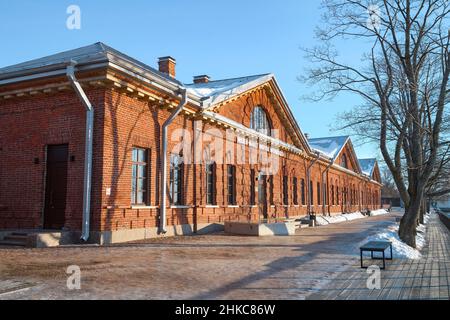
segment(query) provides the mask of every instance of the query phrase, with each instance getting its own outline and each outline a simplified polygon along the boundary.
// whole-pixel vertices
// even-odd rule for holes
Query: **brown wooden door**
[[[67,178],[68,156],[68,145],[54,145],[52,146],[48,146],[47,153],[46,187],[45,194],[44,225],[44,229],[62,229],[64,225],[65,221],[66,198],[67,192]]]

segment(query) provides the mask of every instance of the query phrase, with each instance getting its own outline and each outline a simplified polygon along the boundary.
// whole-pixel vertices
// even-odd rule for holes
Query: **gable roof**
[[[228,79],[214,81],[210,81],[206,83],[200,83],[186,84],[185,86],[190,94],[200,97],[203,113],[213,108],[230,99],[240,95],[250,90],[265,84],[270,83],[270,87],[274,90],[279,98],[280,105],[282,106],[285,115],[293,129],[296,138],[303,149],[310,151],[310,147],[305,136],[299,126],[273,74],[270,73],[264,74]]]
[[[377,159],[373,158],[368,158],[370,159],[358,159],[363,175],[364,174],[372,178],[374,173],[374,171],[377,165]]]
[[[203,105],[203,109],[207,109],[211,106],[219,103],[229,98],[242,93],[248,90],[266,82],[273,78],[273,74],[263,74],[261,75],[257,75],[228,79],[214,81],[210,81],[206,83],[200,83],[186,84],[185,86],[189,92],[201,98]]]
[[[334,162],[350,138],[349,136],[338,136],[336,137],[310,138],[307,140],[311,148],[312,149],[319,152],[327,157],[332,159]]]

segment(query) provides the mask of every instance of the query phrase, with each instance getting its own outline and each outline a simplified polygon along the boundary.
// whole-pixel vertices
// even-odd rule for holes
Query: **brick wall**
[[[148,227],[156,227],[158,223],[159,187],[159,137],[160,128],[170,113],[148,102],[138,100],[116,91],[107,91],[106,98],[104,133],[104,172],[101,189],[104,194],[109,187],[112,191],[110,196],[105,196],[102,205],[102,230],[115,230]],[[225,159],[217,166],[216,177],[216,205],[210,207],[206,203],[206,179],[205,168],[203,164],[185,166],[184,193],[184,208],[171,208],[168,200],[167,225],[194,223],[219,223],[229,220],[258,220],[259,207],[250,203],[251,170],[259,171],[259,165],[249,165],[248,149],[245,155],[246,164],[237,166],[236,178],[237,182],[237,206],[227,204],[227,190],[226,163]],[[306,158],[285,152],[280,159],[280,170],[273,178],[273,204],[269,203],[269,187],[267,191],[268,217],[303,216],[307,214],[307,206],[302,204],[301,179],[306,180],[306,172],[309,162]],[[251,112],[254,106],[263,106],[270,118],[273,126],[280,129],[279,133],[282,140],[292,143],[292,139],[286,131],[264,90],[261,90],[220,108],[217,113],[249,126]],[[131,151],[134,146],[150,149],[150,198],[148,207],[140,208],[131,206]],[[337,180],[340,188],[339,204],[327,205],[325,213],[334,214],[359,210],[363,207],[358,195],[362,187],[360,179],[332,168],[325,179]],[[312,168],[311,179],[314,187],[313,198],[313,212],[322,213],[323,196],[322,177],[327,165],[319,162]],[[194,138],[194,120],[180,115],[172,124],[169,130],[169,139],[178,129],[186,128]],[[223,145],[227,144],[226,131],[213,124],[203,122],[200,127],[204,140],[209,140],[206,133],[211,129],[215,129]],[[282,181],[285,174],[289,179],[289,203],[286,207],[283,203]],[[298,206],[293,203],[293,177],[298,177]],[[342,194],[346,185],[351,186],[355,195],[351,203],[349,186],[347,202],[343,202],[344,198]],[[317,182],[321,183],[320,206],[317,200]],[[167,149],[171,151],[178,142],[169,140]],[[331,191],[329,186],[326,198],[330,201]],[[305,200],[309,189],[306,185]],[[256,189],[259,181],[255,181]],[[258,202],[257,191],[255,197]]]
[[[68,182],[66,206],[66,228],[72,230],[79,230],[81,225],[84,157],[85,115],[84,107],[73,92],[69,91],[51,95],[43,95],[18,99],[0,100],[0,204],[6,208],[0,212],[0,228],[42,228],[43,224],[44,191],[46,162],[46,145],[69,144],[69,155],[74,157],[74,162],[68,162]],[[95,122],[93,171],[94,177],[92,199],[92,210],[99,209],[99,183],[101,179],[102,156],[101,147],[103,139],[102,135],[104,95],[104,90],[89,90],[87,93],[95,108]],[[93,226],[99,225],[93,218]]]
[[[94,149],[91,230],[116,230],[157,227],[158,223],[160,154],[159,146],[161,125],[169,117],[170,111],[153,102],[140,100],[109,88],[99,89],[89,88],[87,93],[95,108]],[[68,143],[70,156],[75,156],[75,162],[69,162],[66,219],[65,229],[81,230],[85,120],[85,110],[73,92],[69,91],[56,94],[0,101],[0,194],[0,204],[7,209],[0,212],[0,228],[41,228],[43,211],[46,145]],[[257,173],[260,169],[259,165],[250,165],[248,149],[245,154],[246,164],[237,166],[236,174],[237,184],[237,207],[227,204],[227,190],[226,163],[217,165],[216,180],[217,204],[209,207],[206,203],[206,177],[204,164],[186,165],[184,169],[184,206],[167,209],[167,225],[219,223],[229,220],[257,220],[260,208],[250,203],[250,173],[252,169]],[[355,211],[367,207],[373,209],[380,206],[372,201],[379,198],[379,186],[333,168],[325,176],[327,181],[323,181],[323,173],[327,166],[325,162],[319,162],[312,168],[311,177],[313,184],[313,212],[322,213],[324,183],[328,183],[327,194],[328,203],[325,212],[332,214]],[[306,216],[308,208],[302,203],[301,186],[302,178],[306,183],[305,200],[309,191],[309,186],[306,181],[306,173],[310,160],[305,157],[284,151],[280,159],[280,169],[273,177],[273,203],[269,202],[270,187],[267,188],[268,217]],[[270,118],[274,128],[279,129],[279,138],[291,144],[293,140],[274,105],[264,90],[259,90],[220,108],[217,113],[249,126],[252,109],[258,105],[263,106]],[[149,149],[149,199],[146,207],[133,207],[131,203],[131,179],[132,173],[131,154],[133,146]],[[194,136],[194,119],[180,114],[169,129],[169,138],[179,129],[184,128]],[[223,144],[227,143],[225,129],[204,121],[198,129],[204,134],[214,127]],[[359,195],[364,188],[364,204],[357,195],[351,204],[343,202],[342,191],[351,187]],[[339,186],[339,203],[330,204],[331,185]],[[288,206],[283,203],[283,176],[288,176]],[[298,206],[293,203],[293,176],[298,178]],[[317,183],[321,184],[320,205],[317,200]],[[177,141],[168,140],[168,150],[173,150]],[[34,164],[34,158],[39,158],[39,164]],[[255,201],[258,202],[258,195],[255,191]],[[237,146],[237,140],[232,140],[233,145]],[[259,181],[254,182],[256,189]]]

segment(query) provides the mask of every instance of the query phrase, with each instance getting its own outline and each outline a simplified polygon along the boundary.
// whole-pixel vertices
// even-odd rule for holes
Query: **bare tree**
[[[435,198],[443,196],[450,194],[450,142],[446,144],[441,145],[439,159],[440,159],[437,163],[434,171],[426,187],[426,196],[429,198]]]
[[[399,194],[395,183],[391,173],[387,167],[383,167],[381,171],[381,179],[383,184],[382,191],[382,196],[385,197],[398,198]]]
[[[442,129],[449,125],[444,122],[447,117],[445,107],[448,101],[448,84],[450,68],[450,58],[449,45],[450,40],[449,19],[450,2],[446,0],[323,0],[324,18],[324,27],[318,29],[317,37],[321,45],[304,50],[314,65],[302,79],[308,83],[321,87],[316,99],[331,98],[342,92],[350,92],[363,98],[364,104],[346,116],[347,126],[365,139],[377,139],[384,160],[392,175],[400,195],[405,205],[405,212],[400,224],[399,235],[402,240],[412,247],[416,246],[415,236],[417,224],[426,194],[433,182],[433,177],[439,173],[439,158],[442,148]],[[334,47],[335,42],[343,39],[362,39],[370,43],[370,47],[362,56],[364,62],[352,64],[341,61]]]

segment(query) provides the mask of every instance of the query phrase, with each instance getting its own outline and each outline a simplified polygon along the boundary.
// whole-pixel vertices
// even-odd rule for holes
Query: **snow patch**
[[[422,256],[420,250],[424,247],[426,242],[425,237],[427,228],[426,224],[427,224],[430,218],[430,213],[427,213],[424,218],[425,224],[417,227],[416,242],[417,249],[415,249],[409,246],[400,239],[398,234],[399,224],[388,227],[388,229],[379,233],[375,235],[370,236],[361,243],[361,245],[367,242],[372,241],[388,241],[392,242],[393,249],[394,259],[414,259],[412,260],[420,259]]]
[[[317,216],[316,219],[316,225],[318,226],[322,226],[327,225],[330,223],[322,216]]]
[[[337,156],[339,152],[343,147],[349,138],[348,136],[343,136],[339,137],[317,138],[311,139],[307,139],[312,149],[318,151],[328,157],[333,159]]]
[[[370,177],[371,177],[377,160],[375,159],[358,159],[362,173]]]
[[[429,212],[424,215],[424,224],[419,225],[416,230],[417,231],[416,238],[416,245],[419,250],[420,250],[424,247],[426,242],[425,238],[427,230],[427,225],[431,216],[431,212],[430,214]]]
[[[399,227],[397,224],[396,226],[392,226],[388,228],[388,230],[379,233],[375,235],[370,236],[363,242],[365,243],[371,241],[389,241],[392,243],[394,259],[420,259],[421,255],[420,251],[409,246],[399,239],[398,232]]]
[[[360,212],[354,212],[356,213],[352,213],[344,215],[344,216],[347,220],[348,221],[359,219],[365,218],[367,216],[365,216]]]
[[[390,213],[386,210],[384,209],[380,209],[378,210],[370,211],[370,216],[375,216],[387,214]]]
[[[365,216],[360,212],[354,212],[354,213],[339,215],[330,217],[326,216],[317,216],[316,219],[316,225],[321,226],[331,224],[339,223],[353,220],[365,218]]]
[[[205,99],[208,98],[226,93],[230,95],[230,96],[236,93],[239,87],[243,86],[245,88],[254,86],[253,81],[268,79],[273,76],[269,74],[264,75],[259,75],[244,77],[214,81],[212,81],[205,83],[199,83],[187,84],[185,85],[189,92],[190,93]]]

